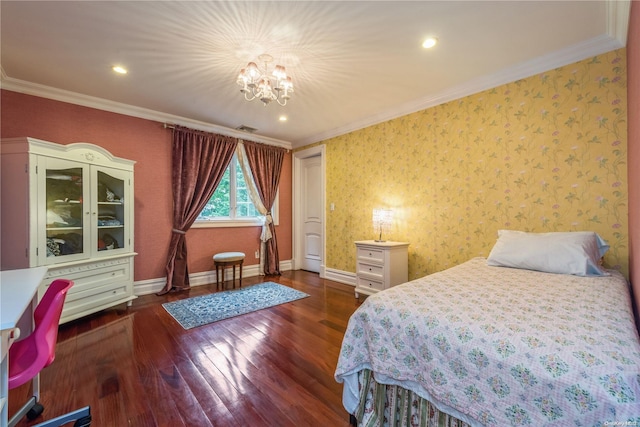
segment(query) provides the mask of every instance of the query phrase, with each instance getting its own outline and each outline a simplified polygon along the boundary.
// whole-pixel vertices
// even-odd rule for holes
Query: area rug
[[[185,329],[189,329],[232,317],[271,307],[285,303],[308,297],[309,295],[300,291],[272,282],[267,282],[251,286],[166,303],[162,304],[169,314]]]

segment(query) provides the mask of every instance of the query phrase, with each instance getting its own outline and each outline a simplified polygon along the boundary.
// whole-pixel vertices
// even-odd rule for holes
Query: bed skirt
[[[359,427],[407,426],[416,427],[469,427],[469,425],[454,417],[440,411],[430,402],[411,391],[396,385],[390,385],[380,384],[375,381],[374,374],[369,370],[363,370],[358,373],[360,392],[360,399],[355,415]]]

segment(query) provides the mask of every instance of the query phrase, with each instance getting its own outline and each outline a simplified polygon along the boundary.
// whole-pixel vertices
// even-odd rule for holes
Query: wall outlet
[[[260,255],[259,254],[259,250],[256,250],[255,253],[255,258],[258,259],[259,259]]]

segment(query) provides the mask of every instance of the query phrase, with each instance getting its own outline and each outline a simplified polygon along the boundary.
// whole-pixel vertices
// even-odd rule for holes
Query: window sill
[[[191,228],[220,228],[243,227],[262,227],[262,220],[258,219],[246,219],[242,220],[234,219],[235,220],[230,219],[228,220],[203,220],[194,222]]]

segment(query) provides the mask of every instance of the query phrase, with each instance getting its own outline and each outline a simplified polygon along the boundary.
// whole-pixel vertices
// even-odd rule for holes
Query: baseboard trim
[[[166,281],[166,277],[161,278],[150,279],[134,282],[134,294],[137,296],[152,294],[159,292],[164,288]],[[190,274],[189,277],[190,284],[192,287],[211,284],[216,282],[216,271],[205,271]],[[259,265],[256,264],[243,267],[243,278],[254,277],[260,275]],[[290,260],[280,262],[280,267],[281,271],[287,271],[291,270],[292,262]],[[229,281],[232,273],[228,272],[224,276]]]
[[[355,273],[334,269],[329,268],[325,268],[325,277],[326,279],[334,281],[353,286],[356,287],[356,277]]]

